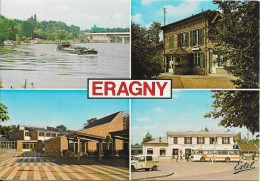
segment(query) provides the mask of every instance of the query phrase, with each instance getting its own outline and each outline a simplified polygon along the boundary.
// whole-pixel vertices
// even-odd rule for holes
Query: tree
[[[142,144],[146,142],[154,140],[152,136],[148,131],[146,135],[143,139]]]
[[[92,118],[88,119],[84,125],[84,128],[86,128],[95,121],[98,119],[96,118]]]
[[[62,130],[62,131],[66,131],[67,129],[68,128],[64,125],[62,124],[57,126],[56,127],[56,128]]]
[[[0,120],[4,122],[4,121],[8,121],[9,119],[8,112],[7,108],[8,109],[6,106],[1,103],[0,104]]]
[[[132,78],[135,79],[140,79],[151,78],[157,76],[162,72],[163,72],[162,59],[162,48],[159,44],[160,23],[153,22],[149,29],[144,28],[137,24],[133,23],[132,24],[131,35],[132,43],[131,41],[132,51]]]
[[[217,91],[212,97],[215,99],[212,105],[213,109],[215,110],[205,114],[204,117],[209,118],[209,117],[213,117],[214,119],[218,118],[222,118],[219,124],[226,127],[242,127],[244,126],[254,134],[254,133],[259,132],[259,92],[257,91]]]
[[[221,18],[217,24],[216,29],[212,30],[214,33],[212,37],[217,40],[219,44],[215,48],[214,52],[222,56],[224,58],[218,58],[217,62],[224,63],[230,60],[230,66],[225,66],[226,71],[239,78],[232,81],[238,88],[259,88],[259,21],[259,1],[226,1],[220,0],[214,2],[218,5],[220,10],[222,10]]]

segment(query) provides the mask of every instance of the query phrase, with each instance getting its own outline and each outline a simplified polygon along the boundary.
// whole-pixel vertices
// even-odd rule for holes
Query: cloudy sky
[[[95,24],[100,27],[107,27],[111,28],[116,27],[120,27],[125,28],[130,26],[130,0],[1,0],[2,4],[1,9],[2,9],[2,13],[5,17],[19,19],[24,20],[28,19],[31,15],[36,14],[39,21],[46,20],[62,21],[70,25],[75,25],[80,26],[82,30],[86,29],[86,28],[90,29]]]
[[[209,10],[207,9],[215,10],[217,9],[217,5],[213,4],[211,0],[132,0],[131,15],[132,19],[131,20],[136,23],[148,28],[151,23],[155,21],[163,24],[164,19],[163,12],[163,7],[167,8],[166,9],[166,24],[168,24],[182,19],[201,12],[203,10]]]
[[[215,120],[212,118],[204,118],[204,114],[213,110],[211,106],[213,101],[212,92],[207,90],[182,90],[180,91],[172,91],[173,98],[171,99],[152,100],[146,99],[139,100],[137,99],[132,100],[131,110],[132,118],[132,132],[131,130],[132,138],[132,144],[140,143],[145,136],[148,131],[154,138],[162,137],[166,137],[166,133],[169,131],[197,131],[204,130],[206,126],[210,131],[218,131],[223,132],[229,129],[235,133],[242,132],[242,137],[247,136],[247,128],[227,128],[218,125],[220,119]],[[252,138],[252,134],[249,134],[250,138]]]

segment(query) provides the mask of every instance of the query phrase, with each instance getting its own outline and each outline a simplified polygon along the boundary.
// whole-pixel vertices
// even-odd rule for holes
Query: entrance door
[[[193,150],[189,149],[185,149],[185,158],[188,159],[189,157],[190,155],[191,157],[191,151]]]
[[[179,155],[179,149],[175,149],[177,148],[173,149],[172,150],[172,155],[173,159],[178,159]]]

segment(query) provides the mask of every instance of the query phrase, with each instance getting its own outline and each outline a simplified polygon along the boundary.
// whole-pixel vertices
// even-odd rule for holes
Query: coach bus
[[[209,161],[223,161],[227,162],[234,161],[238,161],[240,160],[239,149],[218,149],[214,150],[194,150],[194,154],[191,155],[191,161],[202,161],[200,162]]]

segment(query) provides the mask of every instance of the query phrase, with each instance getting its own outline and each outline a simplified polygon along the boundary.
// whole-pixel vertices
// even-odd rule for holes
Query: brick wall
[[[30,130],[30,135],[32,140],[38,140],[38,131],[32,130],[31,132]]]
[[[55,157],[61,157],[63,149],[64,150],[68,150],[68,142],[66,137],[64,136],[61,137],[53,138],[46,141],[45,142],[45,148],[46,156]]]
[[[109,131],[110,132],[116,131],[123,130],[123,114],[121,111],[111,122],[106,124],[100,125],[98,125],[98,126],[83,130],[81,132],[88,134],[89,134],[106,137],[107,136],[109,135]],[[96,150],[97,146],[96,147],[97,142],[89,142],[87,146],[88,150]],[[123,141],[121,140],[116,140],[116,150],[120,150],[123,149]]]

